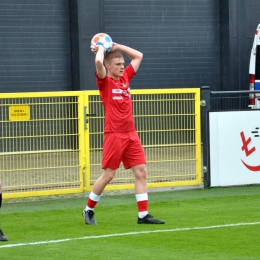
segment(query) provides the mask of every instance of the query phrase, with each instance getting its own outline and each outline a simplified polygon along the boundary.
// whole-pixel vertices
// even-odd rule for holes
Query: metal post
[[[208,86],[205,86],[201,87],[201,138],[202,142],[203,160],[203,176],[204,188],[209,187],[210,181],[209,163],[208,144],[209,140],[208,135],[208,126],[207,113],[210,109],[210,87]]]

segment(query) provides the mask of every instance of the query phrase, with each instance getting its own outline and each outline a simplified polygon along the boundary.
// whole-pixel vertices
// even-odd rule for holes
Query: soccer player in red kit
[[[99,200],[102,193],[107,184],[112,180],[122,161],[125,169],[131,168],[135,177],[135,194],[137,203],[138,213],[137,224],[165,224],[163,220],[154,219],[152,215],[148,214],[148,201],[146,171],[146,160],[144,151],[138,135],[136,131],[132,111],[132,103],[130,91],[130,81],[136,73],[141,63],[143,55],[141,52],[121,44],[113,43],[112,51],[105,55],[105,50],[103,46],[91,46],[91,50],[95,53],[96,79],[97,85],[104,108],[105,112],[105,122],[102,164],[103,173],[96,181],[89,196],[86,207],[83,211],[83,215],[85,219],[86,224],[97,224],[94,218],[94,208]],[[131,63],[125,68],[125,63],[123,53],[131,59]]]
[[[2,230],[0,228],[0,241],[8,241],[7,237],[3,234]],[[2,201],[2,184],[0,180],[0,207],[1,209]]]

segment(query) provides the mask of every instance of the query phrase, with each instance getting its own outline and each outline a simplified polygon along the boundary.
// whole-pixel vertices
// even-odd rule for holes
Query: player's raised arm
[[[97,73],[99,78],[101,79],[105,78],[106,74],[106,70],[103,63],[104,61],[104,56],[105,48],[104,50],[103,46],[95,46],[95,50],[97,50],[95,58],[95,62],[96,70]]]
[[[127,46],[115,43],[113,43],[113,47],[112,50],[118,50],[123,53],[125,54],[132,60],[131,63],[133,67],[136,73],[141,63],[143,57],[143,53],[140,52],[134,49]]]

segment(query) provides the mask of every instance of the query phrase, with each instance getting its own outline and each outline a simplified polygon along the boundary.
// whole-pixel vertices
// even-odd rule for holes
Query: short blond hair
[[[108,63],[112,60],[110,59],[117,58],[124,58],[123,54],[121,52],[117,51],[113,51],[108,53],[105,55],[104,61],[106,65]]]

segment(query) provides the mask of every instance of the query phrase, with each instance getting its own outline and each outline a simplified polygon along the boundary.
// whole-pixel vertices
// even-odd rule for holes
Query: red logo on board
[[[250,144],[252,140],[251,137],[247,138],[246,138],[244,133],[243,130],[240,134],[242,142],[242,146],[241,148],[245,153],[246,157],[248,157],[256,151],[256,150],[255,146],[252,146],[252,144]],[[255,166],[247,164],[246,162],[241,159],[241,160],[245,167],[251,171],[260,171],[260,165],[257,165]],[[254,131],[251,133],[258,133],[258,131]],[[259,135],[256,136],[259,137]]]

